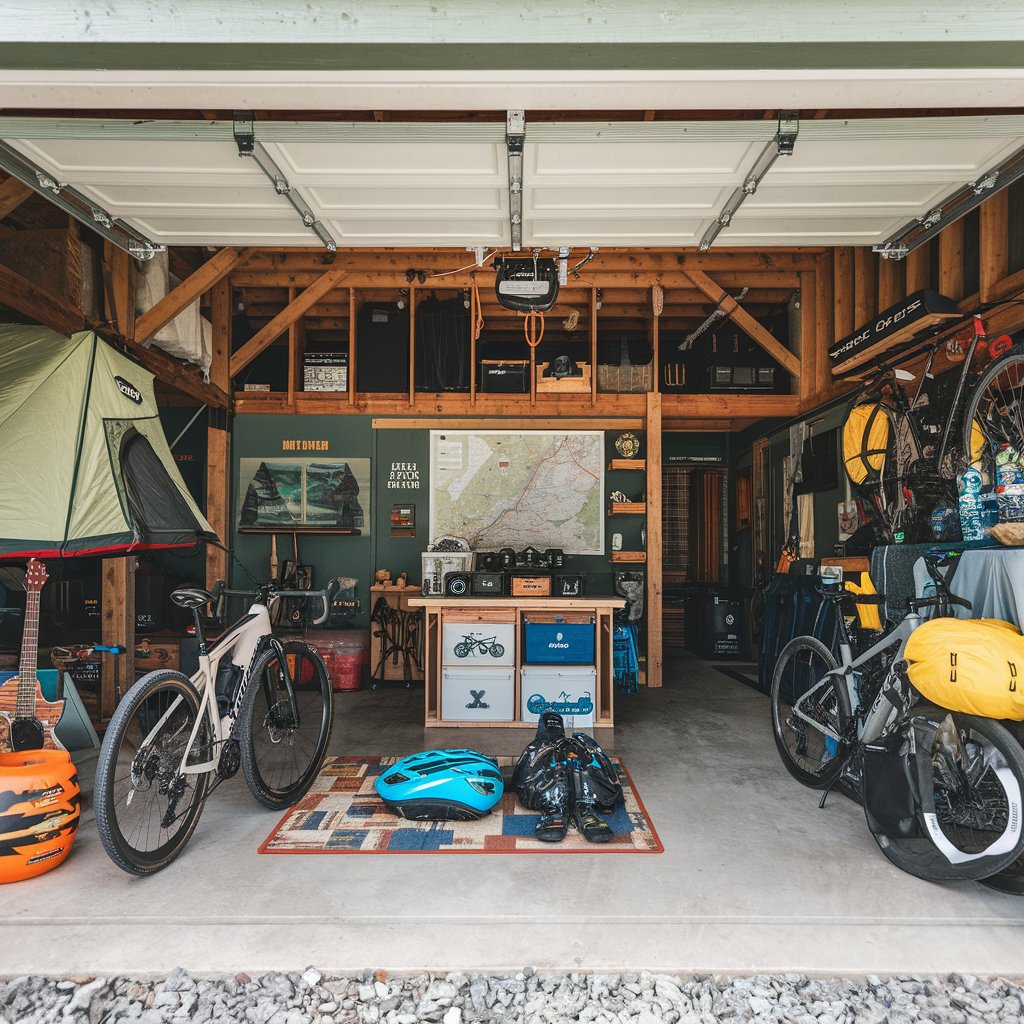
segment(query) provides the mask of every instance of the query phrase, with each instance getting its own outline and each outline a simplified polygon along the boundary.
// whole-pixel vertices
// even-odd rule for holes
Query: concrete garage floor
[[[769,730],[767,698],[692,658],[672,663],[668,686],[617,702],[614,750],[625,760],[666,848],[664,855],[499,856],[260,856],[255,852],[278,818],[254,804],[240,776],[214,794],[187,850],[169,869],[149,879],[131,879],[109,863],[87,811],[72,857],[63,867],[34,881],[4,887],[0,932],[0,974],[158,974],[179,966],[201,973],[300,969],[312,963],[327,971],[515,970],[528,965],[544,970],[629,970],[745,974],[765,972],[1019,974],[1024,964],[1024,899],[993,893],[975,884],[933,886],[897,871],[877,850],[857,806],[837,795],[820,811],[815,794],[791,781],[778,759]],[[406,753],[429,746],[476,744],[491,753],[514,753],[526,742],[527,733],[422,731],[420,689],[339,694],[332,753]]]

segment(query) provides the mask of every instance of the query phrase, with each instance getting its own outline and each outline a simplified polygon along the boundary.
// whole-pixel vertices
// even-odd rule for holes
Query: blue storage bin
[[[535,664],[593,664],[595,660],[595,628],[593,616],[578,614],[541,613],[532,615],[524,615],[525,662]]]

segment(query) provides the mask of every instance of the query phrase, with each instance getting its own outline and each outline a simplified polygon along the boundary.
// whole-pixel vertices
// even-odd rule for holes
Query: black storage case
[[[409,385],[409,309],[399,309],[396,303],[367,303],[360,309],[357,319],[357,332],[356,339],[357,357],[356,374],[358,392],[407,393]]]
[[[742,659],[748,657],[748,629],[746,621],[746,603],[740,595],[723,589],[710,588],[692,591],[687,601],[686,614],[687,622],[686,647],[704,659]]]
[[[432,295],[417,302],[415,315],[416,337],[415,361],[416,367],[415,386],[418,391],[434,392],[447,391],[468,391],[470,374],[470,312],[464,304],[464,300],[457,297],[441,301]]]
[[[506,393],[521,394],[529,392],[529,362],[524,360],[481,360],[479,376],[481,391],[485,393]]]

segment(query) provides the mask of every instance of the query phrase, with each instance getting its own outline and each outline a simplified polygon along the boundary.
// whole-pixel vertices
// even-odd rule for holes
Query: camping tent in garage
[[[42,326],[2,325],[0,335],[0,558],[110,555],[146,549],[183,546],[217,538],[184,485],[167,444],[154,398],[152,375],[107,345],[93,332],[80,332],[68,339]]]

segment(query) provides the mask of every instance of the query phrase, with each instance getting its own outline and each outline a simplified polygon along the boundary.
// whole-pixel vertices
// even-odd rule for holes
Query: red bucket
[[[369,666],[368,634],[351,629],[350,631],[334,631],[320,635],[307,635],[307,641],[313,643],[323,659],[334,691],[353,691],[361,689]]]

